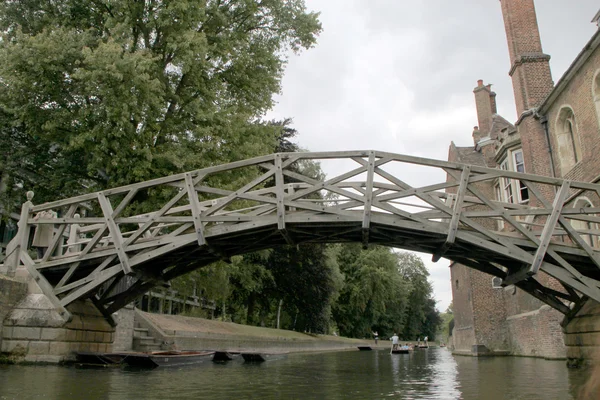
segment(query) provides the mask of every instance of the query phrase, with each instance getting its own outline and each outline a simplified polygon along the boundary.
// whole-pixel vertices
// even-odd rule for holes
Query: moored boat
[[[126,353],[106,353],[84,352],[77,352],[76,355],[76,365],[84,367],[111,367],[120,366],[127,355]]]
[[[198,364],[201,363],[212,360],[215,353],[214,351],[159,351],[161,352],[143,353],[133,353],[129,354],[123,359],[123,363],[131,367],[145,368],[168,367],[174,367]]]
[[[219,351],[215,351],[212,361],[219,362],[231,361],[235,359],[240,357],[241,354],[239,352]]]
[[[274,353],[242,352],[242,356],[245,362],[260,363],[266,361],[281,359],[286,357],[287,353],[284,352],[280,353]]]

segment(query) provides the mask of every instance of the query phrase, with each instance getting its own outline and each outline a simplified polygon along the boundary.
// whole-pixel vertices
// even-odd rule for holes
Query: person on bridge
[[[54,228],[54,224],[37,224],[35,231],[33,240],[32,247],[36,248],[37,254],[38,259],[42,259],[44,255],[52,240]],[[57,218],[57,213],[52,210],[45,210],[40,212],[34,217],[34,221],[41,219],[50,219]]]
[[[425,336],[424,339],[424,345],[427,346],[428,346],[428,336]]]
[[[376,346],[378,342],[378,332],[376,331],[374,332],[373,333],[375,344]]]
[[[392,342],[392,350],[397,350],[398,348],[399,338],[395,332],[394,334],[390,339]]]

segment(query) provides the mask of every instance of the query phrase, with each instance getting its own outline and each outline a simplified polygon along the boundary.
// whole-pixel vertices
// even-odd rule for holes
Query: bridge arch
[[[91,298],[103,313],[109,315],[152,287],[218,260],[244,253],[285,244],[313,242],[362,242],[365,246],[372,243],[432,254],[434,262],[444,257],[500,278],[504,285],[514,284],[565,314],[587,297],[600,301],[600,251],[587,237],[600,235],[588,227],[599,222],[599,208],[569,206],[571,200],[584,195],[598,205],[600,185],[558,179],[377,151],[346,151],[319,153],[279,153],[212,167],[37,205],[33,205],[31,196],[22,208],[18,234],[8,246],[4,268],[13,272],[19,266],[25,267],[66,319],[70,317],[66,306],[76,300]],[[501,202],[491,196],[498,179],[517,179],[528,187],[532,205]],[[31,226],[54,226],[53,234],[40,257],[34,258],[26,251]],[[308,160],[335,164],[336,174],[325,179],[317,179],[302,173],[298,165]],[[561,283],[561,290],[543,285],[535,276],[541,270]],[[551,200],[544,193],[557,193]]]

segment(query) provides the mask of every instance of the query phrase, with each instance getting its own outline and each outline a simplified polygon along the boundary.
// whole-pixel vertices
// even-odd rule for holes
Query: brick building
[[[496,93],[480,79],[474,91],[478,122],[473,132],[474,147],[458,147],[451,143],[448,157],[451,161],[582,181],[600,182],[600,29],[596,32],[555,86],[552,78],[549,64],[550,56],[543,53],[533,0],[500,0],[505,26],[510,58],[509,74],[512,79],[518,120],[511,123],[496,113]],[[451,272],[455,323],[452,335],[452,344],[456,353],[476,355],[493,353],[535,356],[547,358],[563,358],[568,355],[561,323],[563,315],[514,286],[502,287],[499,279],[453,262]],[[536,205],[530,200],[527,187],[518,181],[503,178],[484,189],[500,201]],[[597,194],[585,193],[569,198],[567,207],[600,207],[600,199]],[[536,278],[558,288],[558,283],[541,273]],[[598,245],[598,236],[590,234],[585,240],[592,245]],[[598,24],[600,17],[599,11],[591,22]],[[599,228],[583,221],[591,231]],[[555,193],[544,193],[550,200]]]

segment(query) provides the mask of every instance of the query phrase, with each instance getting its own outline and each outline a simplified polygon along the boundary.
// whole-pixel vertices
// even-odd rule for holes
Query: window
[[[502,282],[503,282],[502,278],[498,277],[493,277],[492,280],[492,288],[496,289],[497,288],[502,288]]]
[[[511,179],[507,178],[501,178],[502,190],[502,200],[510,203],[514,203],[513,189]],[[505,159],[500,165],[500,169],[505,170],[510,170],[509,165],[508,159]]]
[[[522,149],[520,149],[512,152],[514,169],[516,172],[525,173],[524,159]],[[529,198],[528,189],[526,185],[521,181],[517,181],[516,183],[519,202],[526,202]]]
[[[572,220],[571,224],[575,229],[579,231],[582,238],[586,243],[592,247],[598,247],[598,236],[593,234],[592,232],[598,230],[597,224],[589,221],[577,220]],[[586,212],[585,208],[589,208],[593,207],[592,203],[586,197],[581,197],[576,200],[574,204],[573,208],[579,209],[582,214]],[[596,216],[592,214],[591,216]]]
[[[577,132],[577,126],[573,110],[569,107],[563,107],[559,113],[555,125],[556,137],[558,148],[558,157],[561,168],[561,172],[563,176],[580,160],[579,140]]]
[[[521,181],[507,178],[500,178],[496,195],[500,201],[512,203],[520,203],[527,202],[529,199],[528,187]],[[500,164],[500,169],[508,171],[514,171],[522,173],[525,173],[524,159],[522,149],[509,151],[507,156]]]
[[[502,201],[502,191],[501,191],[499,183],[497,182],[494,187],[494,191],[496,198],[497,199],[501,201]],[[497,220],[498,231],[499,230],[503,230],[505,225],[504,224],[504,219],[501,218]]]

